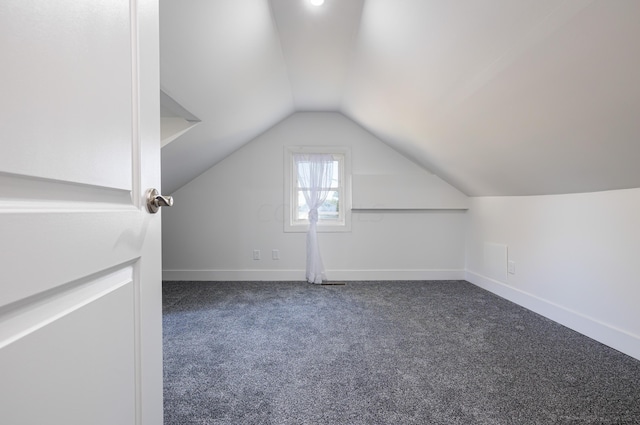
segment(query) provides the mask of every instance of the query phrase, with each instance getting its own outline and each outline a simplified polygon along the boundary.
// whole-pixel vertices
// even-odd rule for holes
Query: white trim
[[[466,270],[466,280],[475,285],[543,316],[639,360],[640,360],[640,337],[602,322],[598,320],[518,289],[499,281],[489,278],[478,273]]]
[[[169,281],[301,281],[305,280],[305,270],[269,270],[254,269],[250,270],[163,270],[162,279]]]
[[[435,280],[464,280],[464,270],[450,269],[373,269],[371,270],[326,270],[327,277],[330,281],[341,280]]]
[[[266,270],[254,269],[252,270],[163,270],[163,280],[174,281],[305,281],[305,270]],[[350,281],[373,280],[462,280],[465,276],[464,270],[453,269],[413,270],[401,270],[385,269],[383,270],[330,270],[326,272],[329,281],[343,280]]]

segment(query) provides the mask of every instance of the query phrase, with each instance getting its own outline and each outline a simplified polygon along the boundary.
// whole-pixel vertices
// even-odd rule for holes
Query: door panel
[[[162,424],[160,214],[152,215],[146,211],[143,200],[145,189],[159,186],[159,147],[158,4],[153,0],[106,0],[90,1],[11,0],[0,2],[0,50],[4,53],[0,89],[0,276],[0,422],[13,424]]]
[[[52,2],[40,1],[8,0],[0,4],[0,49],[3,53],[2,90],[4,100],[0,105],[3,138],[12,142],[0,144],[0,169],[11,173],[127,189],[131,189],[131,134],[132,56],[129,1],[90,1],[65,0]]]
[[[3,236],[3,261],[9,266],[3,276],[7,283],[3,288],[0,298],[0,306],[9,304],[24,298],[53,289],[65,284],[131,261],[139,255],[140,245],[145,231],[140,212],[131,206],[123,206],[120,210],[113,204],[108,210],[95,207],[93,211],[88,211],[92,206],[74,204],[73,206],[60,203],[60,209],[42,207],[29,211],[25,208],[16,211],[6,211],[2,214]]]
[[[3,382],[0,388],[0,397],[6,406],[2,411],[2,422],[8,424],[73,423],[133,424],[135,419],[135,381],[133,284],[130,279],[125,283],[119,282],[113,287],[102,288],[105,293],[76,299],[74,304],[52,316],[42,317],[21,336],[15,335],[14,340],[0,351],[0,371]],[[117,410],[104,401],[123,399]],[[25,312],[23,320],[36,321]],[[49,310],[51,306],[41,305],[41,310]],[[53,298],[49,303],[57,303]]]

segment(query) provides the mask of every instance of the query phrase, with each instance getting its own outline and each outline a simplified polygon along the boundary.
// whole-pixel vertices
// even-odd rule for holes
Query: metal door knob
[[[149,212],[153,214],[157,213],[161,206],[171,207],[173,204],[173,198],[170,196],[164,196],[160,195],[157,189],[149,189],[146,196],[147,202],[147,208]]]

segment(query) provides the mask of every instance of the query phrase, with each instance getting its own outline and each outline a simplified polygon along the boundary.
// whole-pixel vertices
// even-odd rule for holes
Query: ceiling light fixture
[[[315,6],[319,6],[323,4],[324,2],[324,0],[310,0],[310,3]]]

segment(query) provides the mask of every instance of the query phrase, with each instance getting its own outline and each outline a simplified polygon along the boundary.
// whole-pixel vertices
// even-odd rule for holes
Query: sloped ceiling
[[[162,149],[164,192],[171,193],[291,113],[316,110],[341,112],[417,163],[472,196],[552,194],[640,187],[640,8],[640,0],[326,0],[324,6],[314,7],[306,0],[161,0],[161,80],[163,90],[203,122]]]

